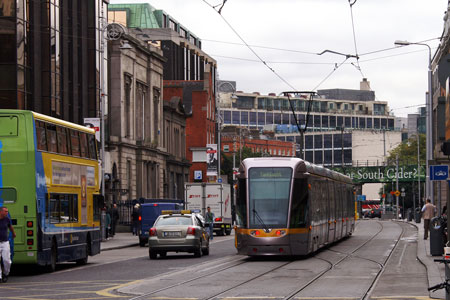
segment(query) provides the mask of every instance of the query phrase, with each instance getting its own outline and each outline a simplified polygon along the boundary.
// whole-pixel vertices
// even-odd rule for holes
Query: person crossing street
[[[207,211],[205,215],[205,221],[208,225],[209,228],[210,240],[213,240],[213,228],[215,216],[214,213],[211,212],[211,209],[208,205],[207,210]]]

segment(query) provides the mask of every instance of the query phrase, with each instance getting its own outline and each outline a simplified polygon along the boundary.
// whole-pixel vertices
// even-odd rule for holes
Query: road
[[[216,237],[211,245],[210,255],[195,259],[191,254],[169,254],[166,259],[149,260],[147,248],[134,247],[117,250],[106,251],[97,256],[90,258],[88,265],[80,267],[68,263],[59,265],[55,273],[44,273],[34,268],[16,268],[8,283],[0,285],[0,299],[28,299],[32,300],[63,299],[164,299],[315,299],[428,299],[426,269],[416,260],[417,246],[417,229],[410,224],[375,220],[364,220],[358,222],[353,236],[313,255],[307,257],[269,258],[250,258],[236,255],[233,237]]]

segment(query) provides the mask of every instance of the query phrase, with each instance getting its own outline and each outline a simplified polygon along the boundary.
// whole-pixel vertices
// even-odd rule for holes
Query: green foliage
[[[418,161],[417,158],[417,136],[415,135],[403,142],[398,146],[390,151],[387,160],[387,165],[396,165],[396,158],[398,154],[398,165],[416,165]],[[409,208],[415,205],[416,207],[420,206],[418,191],[418,181],[414,182],[406,182],[399,184],[399,190],[404,187],[405,191],[405,198],[399,197],[399,205],[402,206],[404,199],[404,204],[405,208]],[[425,165],[426,161],[426,136],[423,134],[419,134],[419,149],[420,165]],[[396,190],[396,182],[384,184],[384,190],[388,197],[390,192]],[[423,198],[424,192],[424,182],[421,182],[421,198]],[[395,196],[390,198],[391,202],[396,202]],[[379,193],[381,198],[383,191],[383,187]],[[415,203],[412,202],[414,198]]]
[[[222,153],[221,170],[221,174],[229,176],[228,177],[228,182],[232,183],[233,165],[233,154],[231,153],[225,154],[223,151]],[[252,152],[251,148],[247,147],[243,147],[242,149],[242,153],[241,160],[243,160],[247,158],[256,157],[261,157],[263,153],[257,152]],[[240,154],[238,150],[235,154],[235,167],[239,169],[240,163],[240,157],[239,159]]]

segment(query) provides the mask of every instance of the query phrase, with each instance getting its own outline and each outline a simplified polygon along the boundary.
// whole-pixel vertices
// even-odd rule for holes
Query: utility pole
[[[398,219],[399,209],[399,197],[397,191],[398,193],[398,187],[399,189],[398,183],[399,185],[398,178],[398,165],[399,167],[398,158],[398,154],[396,154],[396,219]]]

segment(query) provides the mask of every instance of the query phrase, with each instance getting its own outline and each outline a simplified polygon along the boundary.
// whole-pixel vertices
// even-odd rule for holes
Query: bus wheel
[[[57,248],[56,243],[57,242],[53,241],[51,251],[50,261],[48,265],[46,267],[47,272],[53,272],[56,270],[57,254]]]
[[[86,265],[88,262],[88,258],[90,251],[90,241],[88,240],[86,244],[85,250],[86,256],[83,258],[76,260],[76,264],[79,265]]]

